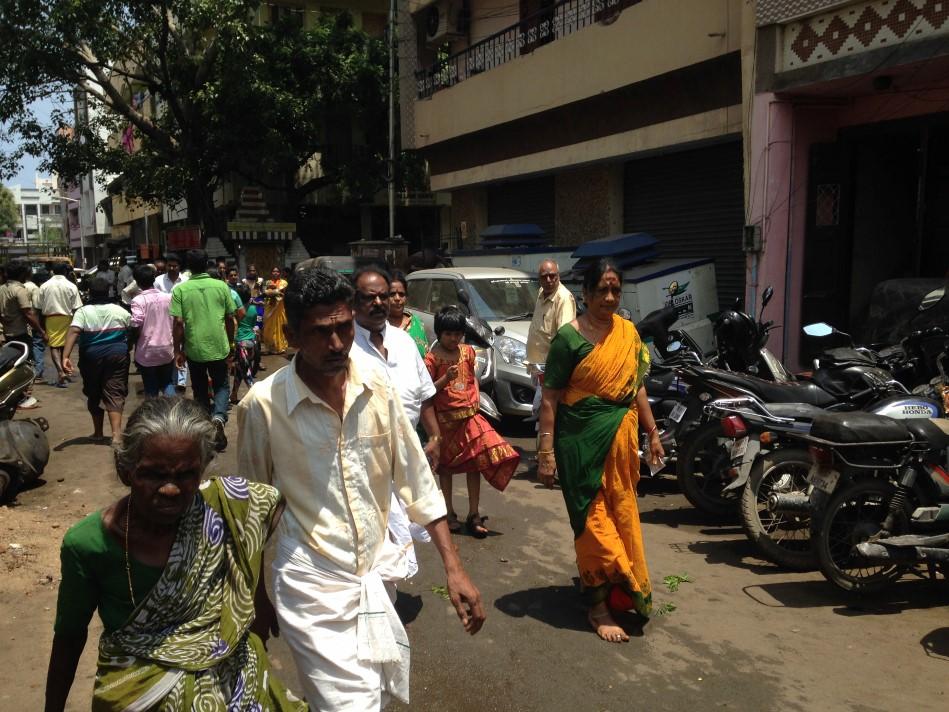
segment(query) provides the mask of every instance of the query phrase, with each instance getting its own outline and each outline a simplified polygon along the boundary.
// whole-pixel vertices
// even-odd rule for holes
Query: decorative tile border
[[[949,34],[949,0],[875,0],[848,5],[798,22],[790,23],[784,27],[781,70],[789,70],[812,65],[871,50]]]

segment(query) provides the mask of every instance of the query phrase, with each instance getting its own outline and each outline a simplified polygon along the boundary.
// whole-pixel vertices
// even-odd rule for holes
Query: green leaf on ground
[[[676,610],[677,608],[676,604],[669,602],[665,602],[658,606],[658,607],[655,611],[655,616],[664,616],[670,614]]]
[[[670,593],[675,593],[679,588],[680,584],[694,582],[688,574],[672,574],[664,577],[663,581]]]
[[[446,587],[442,585],[433,585],[431,588],[432,592],[439,596],[445,600],[450,600],[450,596]]]

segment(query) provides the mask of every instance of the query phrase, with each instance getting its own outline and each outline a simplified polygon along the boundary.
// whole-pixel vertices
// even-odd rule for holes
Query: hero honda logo
[[[688,290],[690,282],[686,282],[682,285],[676,280],[672,280],[668,286],[664,288],[668,295],[665,301],[666,306],[675,306],[677,315],[680,319],[684,317],[693,315],[694,311],[693,296]]]

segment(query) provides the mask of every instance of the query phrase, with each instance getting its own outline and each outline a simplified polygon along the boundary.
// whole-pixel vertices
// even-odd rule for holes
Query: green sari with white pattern
[[[272,676],[263,643],[249,628],[254,618],[254,598],[267,537],[280,497],[275,488],[236,477],[222,477],[206,480],[179,524],[177,535],[160,580],[138,606],[122,628],[101,638],[92,709],[96,712],[157,710],[161,712],[208,711],[301,711],[309,709]]]

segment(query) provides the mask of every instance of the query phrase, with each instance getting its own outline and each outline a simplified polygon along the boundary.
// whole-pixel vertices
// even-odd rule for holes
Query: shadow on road
[[[399,617],[403,625],[407,625],[416,620],[423,607],[423,601],[421,595],[414,595],[401,591],[397,591],[396,601],[394,602],[394,606]]]
[[[830,607],[835,614],[846,617],[896,615],[908,610],[936,608],[945,605],[945,588],[925,581],[906,580],[894,584],[880,593],[860,597],[850,596],[822,578],[817,580],[767,583],[743,587],[742,591],[752,600],[767,607],[801,609]],[[933,630],[933,645],[949,656],[949,628]],[[920,642],[926,648],[926,637]]]
[[[517,618],[530,617],[555,628],[585,632],[590,629],[586,619],[586,612],[578,594],[578,581],[574,579],[574,586],[554,585],[527,589],[503,595],[495,601],[495,608],[509,616]]]
[[[920,640],[920,644],[928,656],[949,662],[949,627],[942,627],[934,630],[927,634]]]
[[[724,564],[744,569],[753,573],[765,575],[787,573],[775,565],[762,560],[753,544],[743,537],[742,539],[704,540],[690,542],[685,545],[690,552],[703,555],[707,564]]]
[[[642,523],[658,524],[673,527],[685,526],[734,525],[734,520],[716,519],[690,506],[685,507],[648,509],[640,512],[640,519]]]
[[[53,448],[54,451],[59,452],[69,447],[77,445],[111,445],[111,439],[109,438],[96,439],[88,436],[81,436],[66,440]]]

